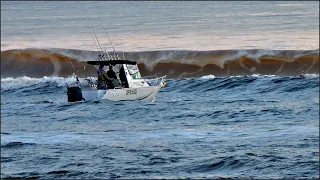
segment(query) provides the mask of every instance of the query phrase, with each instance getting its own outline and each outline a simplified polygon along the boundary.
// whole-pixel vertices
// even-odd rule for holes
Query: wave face
[[[223,50],[201,51],[175,50],[151,51],[129,52],[119,52],[120,57],[124,55],[126,59],[137,61],[142,75],[147,76],[156,74],[160,76],[168,74],[168,78],[182,78],[199,77],[207,75],[222,76],[250,75],[254,74],[269,75],[294,75],[319,73],[319,50],[273,50],[251,49],[249,50]],[[78,76],[83,77],[88,75],[95,76],[97,67],[86,64],[86,61],[97,60],[98,52],[72,49],[18,49],[14,50],[1,51],[1,77],[18,77],[25,76],[32,77],[55,76],[65,77],[70,76],[73,72],[73,65]]]
[[[250,88],[252,92],[256,91],[256,93],[272,93],[287,92],[291,92],[315,88],[319,88],[319,74],[309,74],[294,76],[259,75],[258,74],[247,76],[247,75],[223,77],[217,77],[213,75],[209,75],[198,78],[187,78],[179,80],[169,79],[166,87],[163,91],[174,91],[189,92],[193,93],[201,91],[202,92],[207,92],[225,90],[236,88],[245,90],[250,83],[255,83],[256,85]],[[76,78],[71,76],[67,78],[61,77],[52,77],[33,78],[24,76],[22,77],[14,78],[10,77],[1,79],[1,93],[4,94],[26,93],[30,95],[39,94],[50,94],[55,92],[64,93],[67,86],[76,86]],[[78,78],[83,87],[87,87],[89,85],[85,78]],[[98,80],[94,76],[92,80]]]
[[[319,177],[319,73],[294,76],[261,75],[218,77],[212,75],[197,78],[169,79],[165,88],[161,88],[154,103],[135,102],[118,102],[108,101],[67,103],[66,84],[75,83],[75,78],[51,77],[35,78],[25,77],[1,79],[1,161],[3,165],[1,177],[16,179],[38,178],[43,179],[97,179],[101,178],[138,179],[148,178],[153,179],[240,179],[252,178],[259,179],[302,179]],[[82,85],[86,86],[84,78],[79,78]]]

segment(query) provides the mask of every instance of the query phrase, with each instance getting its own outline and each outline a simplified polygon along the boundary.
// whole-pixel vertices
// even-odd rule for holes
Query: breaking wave
[[[257,90],[257,92],[262,93],[277,91],[279,90],[289,92],[302,90],[310,88],[319,88],[319,74],[309,74],[293,76],[287,76],[265,75],[254,74],[252,75],[242,75],[223,77],[217,77],[213,75],[208,75],[198,78],[168,79],[167,86],[162,90],[167,91],[176,90],[186,92],[210,91],[215,90],[229,90],[236,87],[247,88],[248,84],[257,83],[260,85],[250,87],[252,91]],[[56,76],[38,78],[34,78],[23,76],[24,77],[12,78],[13,77],[5,78],[1,78],[1,94],[20,93],[32,93],[36,92],[37,94],[42,93],[55,93],[58,91],[65,91],[65,87],[70,86],[76,86],[76,79],[73,75],[66,78],[62,77],[54,77]],[[85,78],[79,78],[82,87],[89,86]],[[92,78],[93,82],[98,78]]]
[[[199,77],[208,75],[221,76],[230,76],[258,74],[265,75],[294,75],[319,73],[319,50],[271,50],[251,49],[249,50],[223,50],[201,51],[176,50],[160,51],[124,52],[118,52],[119,56],[123,56],[127,59],[137,61],[142,75],[147,76],[156,74],[160,76],[168,74],[168,78],[180,78]],[[34,77],[52,76],[67,77],[74,73],[72,65],[73,65],[78,76],[83,77],[89,75],[96,76],[96,67],[86,64],[86,61],[98,59],[98,52],[72,49],[18,49],[14,50],[1,51],[1,77],[19,77],[23,76]]]

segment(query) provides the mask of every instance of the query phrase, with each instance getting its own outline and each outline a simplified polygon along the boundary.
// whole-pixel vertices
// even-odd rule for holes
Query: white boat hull
[[[155,98],[161,87],[159,86],[148,86],[150,87],[129,88],[115,89],[99,90],[95,89],[91,90],[82,90],[82,96],[84,99],[84,101],[98,101],[102,100],[119,101],[134,101],[138,100],[142,101],[151,102],[155,101]]]

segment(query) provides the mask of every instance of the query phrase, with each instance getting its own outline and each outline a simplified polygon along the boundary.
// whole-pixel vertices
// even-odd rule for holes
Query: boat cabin
[[[145,87],[149,86],[141,76],[139,69],[136,62],[135,61],[125,60],[112,60],[108,61],[88,61],[87,63],[91,65],[98,65],[103,67],[104,66],[118,66],[119,71],[117,72],[116,73],[117,78],[112,79],[114,80],[106,81],[102,81],[98,79],[98,84],[97,88],[100,89],[105,89],[124,88],[128,88]]]

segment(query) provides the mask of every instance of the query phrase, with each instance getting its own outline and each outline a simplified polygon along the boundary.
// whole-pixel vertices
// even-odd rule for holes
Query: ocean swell
[[[251,74],[272,75],[294,75],[319,73],[319,50],[272,50],[250,49],[248,50],[223,50],[201,51],[176,50],[158,51],[124,52],[119,52],[118,55],[127,59],[137,61],[142,75],[147,76],[155,74],[159,76],[168,74],[168,78],[178,78],[199,77],[207,75],[222,76],[253,75]],[[77,75],[81,77],[88,76],[96,76],[96,71],[97,67],[87,64],[86,61],[94,60],[98,60],[98,52],[70,49],[18,49],[14,50],[1,51],[1,77],[19,77],[24,76],[33,77],[54,76],[67,77],[74,73],[73,66]]]

